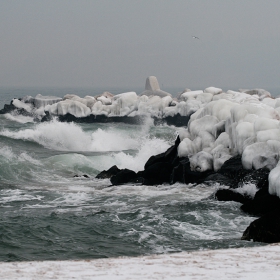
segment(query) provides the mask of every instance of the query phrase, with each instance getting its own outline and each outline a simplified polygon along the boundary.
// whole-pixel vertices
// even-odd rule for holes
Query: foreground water
[[[231,202],[217,202],[211,195],[220,185],[209,186],[201,185],[197,186],[178,184],[173,185],[149,186],[128,185],[111,187],[109,180],[98,180],[94,177],[101,171],[115,164],[120,168],[128,168],[138,171],[142,169],[149,156],[165,151],[174,141],[178,128],[168,126],[156,126],[150,121],[141,126],[122,124],[79,124],[54,122],[34,124],[29,118],[9,115],[0,115],[0,261],[81,259],[139,255],[196,250],[256,246],[260,244],[240,240],[242,233],[254,218],[241,212],[239,203]],[[91,178],[73,176],[87,174]]]

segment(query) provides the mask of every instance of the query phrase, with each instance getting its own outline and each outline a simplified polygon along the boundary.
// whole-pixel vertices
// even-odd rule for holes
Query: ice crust
[[[138,95],[134,92],[127,92],[116,95],[106,92],[94,97],[89,95],[83,98],[76,95],[65,95],[63,99],[54,97],[46,97],[38,95],[34,98],[27,96],[21,100],[13,99],[12,104],[18,108],[34,114],[40,119],[47,113],[54,116],[70,114],[78,118],[94,115],[104,115],[108,117],[123,116],[133,117],[146,115],[159,118],[171,117],[177,115],[190,116],[190,120],[185,129],[180,131],[181,144],[177,147],[179,157],[189,157],[192,169],[204,171],[211,169],[218,170],[226,160],[235,155],[241,155],[243,167],[249,169],[268,168],[271,172],[269,178],[269,193],[280,195],[280,166],[279,162],[280,140],[280,98],[272,98],[269,92],[263,89],[243,90],[237,91],[229,90],[224,93],[222,89],[210,86],[204,90],[193,90],[186,89],[176,98],[161,90],[156,77],[151,76],[146,79],[145,91]]]

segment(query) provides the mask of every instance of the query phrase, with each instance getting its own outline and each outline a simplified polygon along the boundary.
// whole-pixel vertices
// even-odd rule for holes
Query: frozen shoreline
[[[198,251],[159,255],[155,255],[131,258],[126,257],[120,258],[115,258],[73,261],[54,261],[32,262],[22,262],[0,263],[1,279],[93,279],[93,277],[97,279],[204,279],[234,279],[263,279],[264,276],[270,279],[279,279],[280,271],[280,243],[260,247],[231,249]]]

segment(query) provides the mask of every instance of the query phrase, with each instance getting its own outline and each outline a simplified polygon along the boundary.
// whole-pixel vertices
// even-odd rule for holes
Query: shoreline
[[[95,277],[98,279],[201,279],[217,279],[217,277],[222,277],[222,279],[263,279],[264,276],[270,279],[279,279],[280,267],[280,243],[276,243],[265,246],[248,248],[223,249],[199,251],[185,252],[170,254],[144,256],[140,257],[124,257],[103,259],[60,261],[39,261],[0,263],[1,275],[2,279],[91,279]]]

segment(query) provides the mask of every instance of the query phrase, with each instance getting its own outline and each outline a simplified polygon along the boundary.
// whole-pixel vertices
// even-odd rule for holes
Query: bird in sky
[[[200,39],[196,36],[192,36],[193,39]]]

